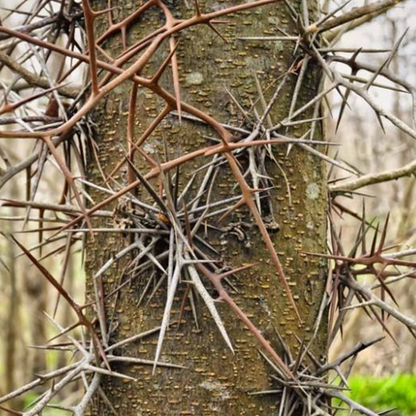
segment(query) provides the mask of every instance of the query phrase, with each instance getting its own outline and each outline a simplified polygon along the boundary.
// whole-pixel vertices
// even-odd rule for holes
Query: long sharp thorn
[[[350,89],[347,89],[343,101],[342,99],[342,104],[340,110],[338,118],[336,125],[335,131],[337,134],[340,125],[345,108],[346,108],[348,99],[350,95],[351,91]]]
[[[178,64],[177,56],[175,51],[177,46],[177,43],[175,46],[175,41],[173,37],[174,36],[171,36],[169,42],[171,51],[173,51],[172,60],[172,71],[174,87],[174,91],[176,100],[176,104],[178,115],[179,124],[181,124],[182,118],[181,100],[180,93],[179,75]]]
[[[231,270],[223,273],[218,276],[222,279],[234,274],[242,271],[255,266],[255,264],[247,264],[249,265],[242,266],[238,268],[234,269]]]
[[[383,301],[385,300],[384,297],[384,292],[388,293],[388,294],[395,304],[399,307],[399,305],[394,295],[388,286],[384,281],[383,276],[382,278],[382,273],[385,269],[387,266],[388,265],[384,265],[384,266],[376,276],[376,277],[379,282],[381,287],[382,295],[381,297]],[[384,310],[382,310],[382,314],[384,315]]]
[[[44,266],[40,264],[34,256],[13,236],[10,236],[13,240],[36,267],[42,274],[55,288],[65,299],[74,311],[78,314],[78,306],[72,298],[68,293],[58,282],[49,272]]]
[[[82,0],[82,3],[84,11],[85,23],[87,35],[88,50],[90,58],[89,62],[90,64],[90,73],[92,89],[92,95],[96,97],[99,93],[98,79],[97,72],[97,64],[94,29],[94,24],[95,12],[92,10],[88,0]]]
[[[362,220],[363,228],[362,228],[364,231],[366,224],[366,212],[365,205],[365,201],[363,198],[362,215]],[[362,241],[362,250],[361,248],[362,254],[366,254],[367,250],[366,243],[366,238],[363,238]]]
[[[370,256],[373,256],[375,254],[376,248],[377,239],[379,228],[379,223],[378,223],[375,230],[373,239],[370,251]]]
[[[221,222],[233,212],[245,204],[245,201],[243,197],[240,200],[231,207],[219,218],[218,222]]]
[[[181,273],[182,265],[179,260],[177,262],[175,270],[168,292],[164,310],[159,336],[157,344],[154,363],[153,370],[154,375],[156,370],[158,360],[159,360],[166,331],[168,327],[174,298]],[[182,251],[182,244],[178,242],[177,247],[177,255],[179,255],[179,252]]]
[[[178,47],[179,43],[179,40],[170,51],[170,52],[167,57],[157,71],[153,76],[152,78],[152,82],[156,84],[160,79],[166,68],[169,64]]]
[[[167,214],[168,210],[165,204],[151,185],[140,172],[137,168],[130,160],[131,159],[127,159],[127,161],[137,177],[141,182],[146,189],[154,199],[161,209]]]
[[[215,306],[214,301],[207,291],[200,278],[198,273],[193,265],[189,265],[188,269],[192,280],[194,284],[197,291],[204,301],[222,336],[225,342],[234,355],[234,349],[228,335],[221,318]]]
[[[379,246],[377,252],[380,256],[383,250],[387,234],[387,229],[390,216],[390,213],[388,213],[386,218],[384,226],[380,240]]]
[[[47,343],[49,343],[62,336],[63,336],[71,331],[76,328],[80,326],[82,324],[79,322],[75,322],[77,323],[72,324],[56,335],[49,339],[48,339]]]
[[[229,42],[221,33],[218,29],[216,29],[214,25],[210,22],[207,23],[207,24],[211,30],[213,30],[225,43],[229,43]]]
[[[16,411],[12,409],[6,408],[2,406],[0,406],[0,410],[2,410],[7,413],[14,415],[23,415],[25,414],[19,411]]]
[[[384,68],[388,66],[397,52],[399,48],[401,43],[403,40],[409,29],[408,27],[403,34],[396,43],[394,47],[387,58],[380,66],[376,72],[372,76],[364,87],[365,90],[369,90],[369,89],[373,84],[376,79],[380,74],[383,70]]]
[[[78,204],[87,223],[89,229],[92,229],[92,227],[88,213],[82,201],[81,197],[77,188],[74,181],[72,173],[69,170],[66,164],[62,159],[52,141],[49,137],[43,137],[43,141],[45,142],[54,158],[58,164],[62,171],[64,175],[66,180],[73,191]],[[91,236],[93,237],[93,232]]]
[[[201,11],[199,5],[198,0],[194,0],[194,4],[196,13],[196,16],[201,16]]]

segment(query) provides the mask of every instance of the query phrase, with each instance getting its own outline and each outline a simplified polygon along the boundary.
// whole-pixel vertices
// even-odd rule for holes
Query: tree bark
[[[270,191],[274,217],[280,227],[269,230],[303,321],[299,322],[278,277],[262,238],[247,208],[243,206],[223,221],[213,220],[209,223],[217,228],[199,234],[218,249],[217,259],[224,265],[234,267],[253,262],[255,266],[231,278],[234,289],[227,287],[228,292],[280,355],[284,354],[275,331],[280,333],[295,357],[299,349],[298,338],[310,341],[326,284],[325,261],[306,256],[303,252],[324,252],[326,247],[327,184],[325,166],[321,160],[295,145],[287,155],[287,146],[273,146],[274,156],[279,166],[268,158],[265,163],[267,172],[273,179],[274,188]],[[259,353],[260,345],[239,319],[223,304],[216,305],[235,349],[235,355],[230,352],[203,301],[194,295],[197,319],[195,323],[188,298],[180,327],[173,325],[167,333],[163,345],[161,361],[184,365],[184,369],[157,368],[156,374],[152,376],[152,365],[114,365],[113,369],[136,378],[135,382],[106,377],[101,387],[119,415],[278,415],[279,395],[251,395],[257,391],[274,389],[276,385],[270,376],[273,370]],[[270,114],[270,121],[274,124],[288,116],[302,57],[300,49],[294,54],[295,44],[290,42],[237,40],[241,36],[280,36],[279,27],[292,35],[296,29],[283,2],[227,16],[228,25],[217,25],[228,44],[206,26],[191,27],[179,36],[178,57],[182,100],[206,112],[222,122],[234,126],[244,125],[244,118],[225,90],[229,90],[247,112],[254,106],[260,116],[263,112],[256,82],[257,76],[267,103],[279,84],[278,79],[296,62]],[[164,281],[147,306],[148,294],[138,308],[137,304],[149,278],[149,273],[137,277],[116,295],[108,298],[105,305],[108,322],[112,319],[111,344],[161,325],[166,297],[166,285]],[[98,160],[107,175],[126,153],[126,129],[131,83],[126,83],[108,96],[95,113]],[[163,140],[166,140],[169,158],[214,144],[210,137],[217,138],[215,132],[201,123],[183,119],[181,125],[175,115],[169,115],[145,144],[146,153],[165,161]],[[93,293],[92,277],[107,260],[129,243],[131,237],[119,233],[110,236],[101,234],[87,244],[87,293]],[[163,108],[163,102],[149,91],[140,88],[137,99],[135,140]],[[128,32],[128,45],[165,23],[161,11],[152,7]],[[116,350],[116,354],[153,360],[158,337],[157,333]],[[218,201],[240,192],[225,163],[216,178],[211,200]],[[320,74],[315,63],[310,61],[296,107],[300,107],[315,96],[319,88]],[[109,270],[103,278],[103,290],[106,295],[128,278],[124,272],[131,257],[122,260]],[[202,157],[180,167],[181,190],[196,169],[209,161],[208,157]],[[318,359],[326,359],[326,325],[323,321],[312,349]],[[178,322],[182,299],[188,287],[187,277],[182,275],[170,320]],[[124,18],[137,7],[132,0],[114,1],[116,22]],[[184,2],[165,1],[176,18],[193,16],[193,4],[188,8]],[[114,57],[122,51],[122,43],[118,34],[104,44],[104,49]],[[279,133],[302,138],[311,124],[300,124],[290,129],[282,128]],[[111,415],[108,405],[99,397],[90,409],[92,415]],[[157,56],[145,70],[148,75],[154,72],[169,50],[165,42]],[[91,152],[89,179],[98,184],[103,184],[96,161]],[[203,12],[216,10],[231,4],[209,0],[199,3]],[[164,75],[163,85],[173,93],[171,75]],[[134,161],[143,173],[148,169],[137,153]],[[126,166],[114,178],[121,183],[126,183]],[[123,206],[112,206],[116,217],[123,218]],[[265,203],[263,208],[264,222],[272,221]],[[193,196],[203,177],[203,171],[193,184]],[[96,0],[94,10],[106,8],[106,2]],[[307,110],[298,119],[312,118],[314,110]],[[98,191],[92,191],[96,203],[105,196]],[[104,19],[95,25],[101,32],[107,27]],[[240,158],[243,172],[247,168],[248,158]],[[322,126],[318,125],[316,139],[322,139]],[[297,0],[290,3],[299,10],[301,2]],[[138,195],[146,199],[146,194],[139,188]]]

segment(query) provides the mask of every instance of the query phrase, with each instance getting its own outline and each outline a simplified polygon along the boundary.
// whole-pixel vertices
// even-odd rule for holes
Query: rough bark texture
[[[294,334],[306,340],[310,339],[325,285],[325,267],[318,259],[305,256],[301,251],[324,252],[326,237],[326,174],[323,162],[295,146],[288,155],[286,146],[275,147],[275,157],[288,178],[291,196],[290,200],[284,177],[274,163],[267,162],[268,173],[273,176],[275,187],[272,193],[275,218],[281,230],[272,233],[273,242],[280,257],[304,324],[300,324],[289,303],[262,240],[246,208],[242,208],[217,226],[222,229],[235,222],[244,222],[242,242],[235,233],[209,231],[208,237],[220,252],[224,264],[236,267],[251,262],[258,265],[232,279],[237,292],[228,289],[237,302],[277,351],[281,351],[274,328],[282,334],[295,356],[299,346]],[[114,378],[104,380],[103,388],[118,414],[125,416],[136,415],[277,415],[279,396],[249,395],[256,391],[273,388],[272,371],[258,351],[259,345],[250,333],[225,305],[218,304],[218,308],[235,348],[235,356],[229,351],[203,302],[197,299],[198,327],[194,322],[188,301],[182,325],[169,331],[164,342],[161,360],[184,365],[186,369],[158,369],[154,377],[150,366],[121,366],[113,368],[136,378],[137,382],[128,382]],[[293,34],[293,24],[283,3],[272,5],[227,17],[229,24],[219,26],[222,33],[230,42],[226,44],[207,27],[194,27],[181,34],[178,53],[182,99],[209,113],[223,122],[239,126],[242,116],[224,89],[229,89],[247,110],[258,97],[254,75],[258,77],[267,99],[274,91],[276,83],[267,89],[279,75],[285,72],[293,61],[294,44],[287,42],[238,41],[236,36],[278,36],[277,26]],[[137,278],[120,292],[118,301],[113,297],[106,302],[107,312],[117,325],[110,339],[114,342],[160,325],[163,313],[166,291],[164,283],[148,305],[136,306],[149,275]],[[131,84],[126,84],[108,97],[94,116],[98,129],[99,161],[108,174],[125,154],[126,121]],[[163,137],[167,140],[170,157],[212,144],[206,136],[215,136],[213,131],[199,123],[184,121],[180,126],[175,116],[169,116],[145,146],[146,151],[163,159]],[[129,242],[129,238],[116,235],[96,238],[95,242],[89,242],[87,265],[89,276],[93,275],[107,259]],[[141,89],[138,96],[136,136],[140,134],[163,107],[163,103],[148,91]],[[147,359],[154,359],[158,333],[121,349],[116,353]],[[139,36],[162,24],[162,14],[157,10],[150,10],[130,31],[128,37],[130,44]],[[293,73],[272,111],[271,118],[275,123],[287,115],[297,75]],[[311,62],[298,102],[297,108],[315,96],[319,83],[319,73]],[[228,169],[225,164],[218,177],[213,198],[219,200],[237,192]],[[107,294],[123,280],[123,262],[107,272],[104,279],[104,289]],[[167,1],[168,6],[176,17],[192,15],[194,9],[186,7],[185,2]],[[202,158],[181,168],[181,184],[185,183],[195,169],[209,160]],[[313,347],[317,356],[325,356],[325,323]],[[113,6],[121,6],[117,20],[131,12],[136,1],[112,1]],[[186,283],[181,283],[170,320],[177,320]],[[227,6],[231,3],[208,0],[199,4],[205,12]],[[109,415],[110,411],[104,402],[97,400],[90,412],[94,415]],[[118,36],[105,44],[105,49],[114,55],[121,50],[121,42]],[[301,125],[292,131],[282,130],[283,134],[301,137],[310,126]],[[91,156],[90,177],[96,182],[102,182],[95,161]],[[158,62],[168,53],[165,43]],[[96,1],[95,9],[105,8],[104,2]],[[164,76],[164,86],[171,85],[170,76]],[[117,176],[120,181],[125,181],[124,171]],[[104,196],[95,192],[95,202]],[[306,112],[301,118],[309,118],[312,112]],[[297,9],[301,1],[291,1]],[[115,216],[122,216],[122,210],[118,209]],[[137,157],[135,162],[145,169]],[[148,67],[149,74],[156,65]],[[93,290],[89,280],[88,291]]]

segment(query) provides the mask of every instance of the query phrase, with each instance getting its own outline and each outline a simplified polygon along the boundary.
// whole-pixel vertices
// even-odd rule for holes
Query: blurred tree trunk
[[[322,161],[295,146],[287,156],[287,146],[278,146],[274,153],[277,163],[266,161],[267,173],[272,176],[275,187],[271,192],[274,217],[281,229],[270,231],[304,323],[299,323],[277,276],[262,239],[245,207],[217,225],[223,232],[209,231],[207,239],[217,248],[225,265],[237,267],[244,263],[256,263],[254,267],[232,279],[238,293],[228,289],[235,300],[277,351],[282,352],[276,333],[280,333],[291,348],[295,357],[299,347],[295,334],[306,341],[310,340],[325,287],[326,273],[325,262],[305,256],[302,251],[324,252],[326,247],[326,216],[327,208],[326,171]],[[187,301],[182,325],[167,332],[160,360],[185,365],[185,369],[158,369],[153,377],[151,366],[117,366],[113,368],[136,378],[136,383],[108,377],[103,381],[103,389],[119,415],[272,415],[278,408],[278,398],[274,396],[250,395],[251,392],[272,388],[271,369],[258,352],[259,344],[227,307],[221,304],[217,306],[235,348],[235,355],[230,353],[203,302],[197,300],[197,325]],[[228,24],[218,26],[221,33],[229,42],[225,43],[207,27],[192,27],[180,36],[178,54],[182,100],[210,114],[222,122],[237,126],[245,120],[225,90],[232,93],[247,112],[255,102],[256,113],[262,114],[263,110],[256,82],[256,77],[268,102],[279,84],[275,80],[287,71],[295,59],[300,69],[302,56],[294,57],[294,44],[287,42],[239,41],[238,36],[281,36],[278,27],[289,33],[294,33],[294,26],[284,3],[270,5],[227,17]],[[137,305],[149,275],[142,275],[106,301],[107,316],[112,328],[111,343],[161,325],[167,289],[163,283],[148,304]],[[108,175],[126,153],[126,124],[130,95],[129,88],[123,87],[111,93],[96,112],[98,157],[102,167]],[[202,124],[183,120],[180,126],[175,116],[169,116],[146,143],[146,151],[163,159],[163,139],[167,140],[169,157],[173,158],[180,152],[188,152],[213,143],[206,136],[214,136],[214,132]],[[129,242],[128,236],[99,234],[88,246],[87,270],[90,277],[86,291],[92,293],[92,277],[106,261]],[[136,140],[163,107],[163,103],[153,93],[140,89],[136,114]],[[291,100],[299,71],[290,76],[270,114],[270,122],[276,123],[288,115]],[[152,9],[129,31],[128,45],[165,22],[159,10]],[[314,62],[309,63],[296,107],[300,107],[316,95],[320,81],[320,74]],[[121,348],[115,353],[153,360],[158,334]],[[223,199],[237,192],[228,168],[224,165],[217,178],[218,184],[214,189],[213,200]],[[110,269],[104,279],[104,293],[108,294],[129,276],[122,276],[127,260]],[[326,325],[324,321],[312,349],[319,360],[326,355]],[[184,2],[165,1],[175,17],[190,17],[195,11]],[[137,4],[133,0],[112,1],[112,6],[120,6],[115,21],[119,21],[133,11]],[[180,168],[182,186],[195,170],[209,160],[202,158]],[[186,283],[180,283],[170,321],[177,321]],[[105,44],[105,50],[114,56],[122,51],[120,37],[116,36]],[[95,158],[91,156],[89,176],[92,182],[103,184]],[[282,134],[300,137],[310,128],[310,124],[300,124],[295,128],[281,130]],[[91,415],[110,415],[109,407],[101,399],[95,402]],[[203,11],[217,10],[219,6],[216,1],[208,0],[200,4]],[[242,242],[229,230],[237,223],[241,224]],[[165,56],[160,55],[146,70],[150,75]],[[96,10],[106,7],[107,2],[97,0],[94,4]],[[105,195],[93,190],[92,195],[97,203]],[[115,175],[118,182],[124,182],[126,170]],[[172,92],[170,77],[166,75],[164,85]],[[313,109],[302,114],[301,119],[312,118]],[[134,162],[145,172],[145,165],[137,157]],[[102,32],[107,26],[104,19],[98,27]],[[297,0],[290,3],[299,10],[301,1]],[[314,138],[322,139],[321,125]],[[270,213],[264,211],[264,220],[269,222]],[[168,50],[165,43],[161,50]]]
[[[7,243],[8,261],[10,273],[4,274],[10,278],[9,284],[8,295],[6,325],[5,335],[4,339],[5,343],[4,362],[3,361],[5,378],[4,382],[5,386],[5,391],[11,391],[15,389],[17,384],[16,376],[17,346],[19,335],[18,327],[21,325],[19,317],[19,299],[17,287],[17,276],[14,257],[16,253],[15,246],[11,243]],[[18,400],[9,404],[11,407],[17,404]]]
[[[45,325],[45,320],[43,316],[44,311],[47,310],[48,288],[49,288],[47,283],[40,273],[36,272],[34,273],[29,269],[31,273],[30,274],[27,268],[22,272],[24,279],[24,286],[27,298],[30,299],[30,311],[33,321],[29,329],[30,335],[30,342],[34,345],[43,345],[47,338],[47,333]],[[33,349],[35,351],[31,351],[30,358],[31,364],[33,368],[33,374],[38,374],[45,370],[46,366],[46,357],[42,350]]]

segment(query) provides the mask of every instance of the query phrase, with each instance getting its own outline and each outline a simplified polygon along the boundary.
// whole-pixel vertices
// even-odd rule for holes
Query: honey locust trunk
[[[325,287],[326,269],[322,261],[302,253],[325,251],[327,199],[326,170],[322,161],[301,148],[278,144],[268,149],[257,147],[237,153],[239,168],[252,188],[269,188],[253,195],[283,268],[293,298],[303,322],[299,321],[260,232],[247,206],[242,205],[223,219],[212,212],[232,206],[241,192],[223,156],[200,156],[167,173],[163,179],[152,179],[151,184],[170,208],[176,208],[181,225],[188,217],[192,228],[201,215],[205,216],[193,241],[199,256],[217,260],[217,272],[250,264],[254,266],[229,277],[223,287],[280,356],[284,356],[278,332],[290,348],[293,358],[299,351],[300,339],[308,342],[312,337]],[[252,394],[279,387],[270,375],[277,374],[262,355],[264,348],[226,303],[215,304],[233,346],[235,355],[228,347],[204,301],[195,289],[191,277],[183,268],[173,301],[169,328],[165,336],[159,361],[179,365],[184,368],[157,367],[154,376],[152,366],[144,363],[112,364],[112,370],[134,377],[136,381],[105,376],[101,388],[117,414],[125,416],[140,415],[278,415],[279,394]],[[320,73],[315,62],[305,60],[294,41],[249,40],[240,38],[293,35],[296,31],[289,9],[281,2],[225,16],[223,24],[215,24],[219,36],[207,25],[193,26],[175,36],[181,100],[203,111],[222,123],[233,126],[234,141],[242,139],[254,130],[277,89],[279,93],[256,138],[265,139],[264,131],[287,117],[316,96],[320,82]],[[159,266],[133,271],[150,259],[147,255],[132,263],[144,249],[139,247],[112,265],[98,281],[105,303],[105,315],[111,344],[160,326],[166,305],[168,280],[160,268],[168,269],[168,237],[156,242],[150,253],[159,258]],[[123,161],[128,150],[128,115],[134,113],[134,141],[138,140],[166,105],[156,93],[139,87],[135,106],[131,104],[133,83],[126,83],[107,96],[95,113],[97,149],[90,154],[89,180],[99,185],[105,185],[100,170],[108,176]],[[218,143],[220,137],[211,126],[188,118],[184,110],[181,123],[174,109],[130,158],[143,175],[158,164]],[[102,233],[87,245],[88,296],[93,299],[93,277],[107,261],[136,239],[133,233]],[[165,24],[165,17],[160,7],[151,7],[127,29],[127,48]],[[112,221],[95,220],[94,226],[136,227],[143,214],[136,205],[119,200],[109,208],[114,209]],[[113,354],[153,361],[160,333],[156,332],[114,350]],[[125,162],[107,183],[116,189],[137,178],[135,169]],[[167,0],[163,2],[177,20],[195,15],[195,4]],[[141,75],[152,76],[169,54],[169,40],[165,40]],[[114,21],[121,21],[136,10],[137,2],[116,0],[112,2]],[[322,322],[311,349],[317,360],[324,359],[326,352],[326,323]],[[122,36],[118,30],[100,46],[114,58],[123,52]],[[278,134],[300,138],[312,127],[309,122],[278,128]],[[109,403],[99,395],[89,411],[91,415],[110,415]],[[198,4],[203,14],[236,4],[207,0]],[[172,69],[169,65],[159,83],[175,96]],[[141,185],[131,193],[149,204],[155,203],[152,197]],[[197,269],[202,282],[214,299],[218,295],[207,277]],[[214,159],[220,164],[203,184],[208,167],[197,171]],[[171,221],[163,213],[146,217],[163,223],[169,231]],[[295,120],[315,118],[320,112],[312,106]],[[103,17],[95,22],[100,36],[108,28],[107,19]],[[322,140],[322,124],[315,123],[314,140]],[[200,211],[192,212],[200,186],[205,186],[203,196],[197,200]],[[91,194],[96,203],[108,196],[94,189]],[[95,10],[107,8],[107,2],[97,0],[93,5]],[[161,190],[171,185],[171,205]],[[299,12],[301,0],[290,3]],[[150,235],[143,240],[145,245],[153,243]],[[311,0],[309,4],[313,17],[315,2]],[[295,94],[298,78],[304,79]],[[218,202],[235,197],[224,206]],[[184,215],[184,202],[187,206],[188,215]]]

